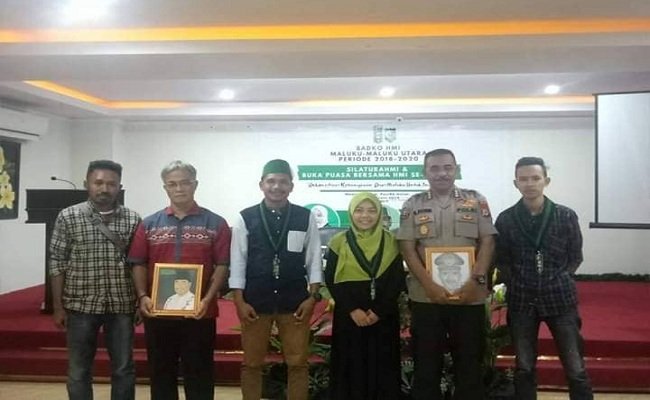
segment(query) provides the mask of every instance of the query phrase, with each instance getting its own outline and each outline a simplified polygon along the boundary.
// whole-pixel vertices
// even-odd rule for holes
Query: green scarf
[[[399,253],[397,241],[391,233],[383,229],[381,218],[382,207],[380,201],[374,194],[367,192],[360,192],[351,199],[348,211],[351,223],[350,230],[367,261],[373,260],[378,251],[383,238],[383,252],[379,266],[374,278],[381,276],[388,268]],[[368,281],[373,279],[357,261],[346,236],[347,231],[337,233],[330,241],[329,249],[338,255],[338,261],[335,272],[334,283],[352,281]],[[371,229],[364,231],[359,230],[354,224],[352,217],[355,208],[365,200],[370,201],[379,211],[377,223]]]
[[[535,232],[532,232],[528,230],[521,219],[522,215],[530,215],[530,211],[526,207],[522,198],[516,205],[515,214],[515,219],[521,231],[529,242],[536,250],[540,250],[542,247],[543,240],[548,227],[551,216],[555,210],[556,206],[550,199],[544,196],[545,200],[542,213],[540,217],[542,217],[541,224]]]

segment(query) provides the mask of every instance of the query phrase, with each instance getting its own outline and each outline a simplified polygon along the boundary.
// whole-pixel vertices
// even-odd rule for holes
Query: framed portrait
[[[458,292],[463,285],[471,278],[475,260],[475,248],[470,246],[462,247],[429,247],[425,248],[426,268],[432,279],[438,285],[443,287],[452,295]]]
[[[202,277],[203,266],[199,264],[156,263],[154,268],[153,285],[152,289],[153,313],[160,316],[184,316],[193,315],[198,311],[199,303],[201,299]]]

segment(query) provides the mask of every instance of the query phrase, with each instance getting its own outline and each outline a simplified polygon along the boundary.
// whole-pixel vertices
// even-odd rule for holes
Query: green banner
[[[307,181],[312,180],[419,180],[423,179],[422,170],[422,165],[416,165],[298,165],[298,176],[299,180]]]

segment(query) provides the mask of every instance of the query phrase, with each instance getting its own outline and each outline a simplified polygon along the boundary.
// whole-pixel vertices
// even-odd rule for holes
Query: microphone
[[[77,186],[71,181],[64,179],[57,178],[56,176],[51,176],[50,179],[54,181],[60,181],[65,182],[71,185],[72,185],[73,189],[77,190]]]

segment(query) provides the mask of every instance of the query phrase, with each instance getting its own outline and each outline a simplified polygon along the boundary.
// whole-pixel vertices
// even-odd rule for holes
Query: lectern
[[[45,223],[46,229],[45,254],[45,287],[44,300],[41,309],[42,313],[52,313],[53,309],[52,300],[51,284],[49,274],[50,253],[49,248],[54,225],[57,217],[60,211],[67,207],[87,200],[88,195],[86,190],[74,190],[26,189],[26,209],[28,216],[26,223]],[[124,191],[121,191],[118,198],[119,203],[123,205]]]

